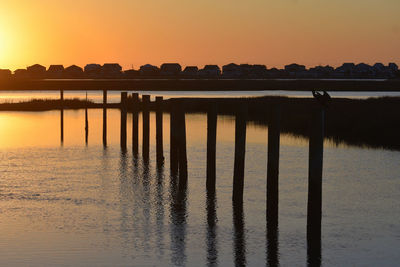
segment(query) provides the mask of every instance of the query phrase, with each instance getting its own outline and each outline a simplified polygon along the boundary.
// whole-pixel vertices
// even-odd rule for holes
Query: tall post
[[[143,159],[146,161],[150,160],[149,159],[149,133],[150,135],[149,113],[150,95],[143,95],[142,98],[142,104],[143,108],[142,112],[143,120],[143,144],[142,149]]]
[[[157,166],[158,166],[162,165],[164,161],[163,148],[163,106],[162,108],[163,102],[163,97],[159,96],[157,97],[156,98],[156,150]]]
[[[133,153],[136,157],[138,155],[139,131],[139,122],[138,117],[139,107],[139,94],[137,93],[132,93],[132,147]]]
[[[88,106],[87,108],[88,102],[87,93],[86,91],[86,95],[85,112],[85,142],[87,146],[88,142],[88,133],[89,129],[88,118]]]
[[[278,220],[278,206],[279,192],[278,188],[279,184],[279,161],[280,139],[280,122],[281,112],[279,106],[273,106],[270,114],[270,118],[268,128],[268,150],[267,173],[267,216],[269,222],[276,221]]]
[[[103,146],[106,147],[107,145],[107,90],[104,89],[103,92]]]
[[[269,114],[268,135],[268,150],[267,173],[267,240],[267,258],[268,266],[275,266],[279,265],[278,256],[278,218],[279,196],[279,161],[280,139],[280,127],[281,111],[280,106],[276,105],[272,107],[272,108]]]
[[[64,92],[62,88],[60,91],[60,135],[61,143],[63,143],[64,139]]]
[[[207,177],[206,186],[208,191],[215,191],[216,175],[216,145],[217,123],[217,111],[216,102],[210,104],[209,109],[207,115]]]
[[[177,112],[176,101],[169,101],[170,105],[170,167],[171,173],[174,177],[178,172],[178,145],[177,124]]]
[[[325,111],[322,106],[312,110],[312,116],[310,128],[309,151],[309,176],[308,195],[307,218],[307,245],[308,263],[313,266],[316,265],[320,265],[321,261],[321,229],[322,207],[322,184],[323,162],[323,146],[324,138],[325,116]]]
[[[186,138],[186,134],[185,113],[183,105],[183,104],[179,105],[179,110],[177,115],[178,117],[177,121],[177,125],[178,137],[177,135],[178,142],[179,172],[179,189],[186,188],[188,175],[187,164],[187,159]]]
[[[239,110],[236,116],[235,129],[235,152],[234,165],[233,188],[233,194],[232,198],[234,203],[242,203],[243,201],[244,174],[245,162],[245,157],[246,135],[246,124],[247,110],[247,106],[242,105]]]
[[[126,150],[127,146],[127,92],[121,92],[121,101],[120,106],[121,118],[120,137],[120,142],[121,148],[122,150]]]

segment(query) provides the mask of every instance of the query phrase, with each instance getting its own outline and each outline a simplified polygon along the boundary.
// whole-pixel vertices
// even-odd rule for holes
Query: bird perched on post
[[[325,91],[324,90],[322,95],[320,92],[316,91],[313,90],[312,93],[314,97],[322,106],[327,107],[327,106],[331,99],[331,96]]]

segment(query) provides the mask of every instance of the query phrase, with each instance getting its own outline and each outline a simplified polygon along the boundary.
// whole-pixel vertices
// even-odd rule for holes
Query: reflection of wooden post
[[[234,165],[233,188],[233,202],[238,203],[242,203],[243,199],[244,174],[245,162],[245,157],[246,135],[246,127],[247,107],[243,105],[238,112],[236,116],[235,129],[235,154]]]
[[[60,132],[61,143],[63,143],[64,139],[64,92],[62,88],[60,91],[60,122],[61,126],[60,128],[61,134]]]
[[[107,90],[103,90],[103,146],[106,147],[107,145]]]
[[[176,175],[178,171],[178,146],[177,125],[177,112],[176,101],[169,101],[170,105],[170,165],[171,173],[172,175]]]
[[[120,142],[121,148],[122,150],[126,150],[127,146],[127,92],[121,92],[121,101],[120,106],[121,118],[120,137]]]
[[[138,108],[139,102],[139,97],[138,93],[132,93],[132,145],[133,153],[136,157],[138,154],[138,147],[139,131],[139,127],[138,116],[139,106]]]
[[[156,97],[156,150],[157,164],[158,166],[162,165],[164,161],[163,150],[163,110],[162,106],[163,102],[163,97]]]
[[[244,228],[243,203],[234,203],[233,206],[233,216],[234,238],[234,250],[235,266],[246,266],[246,240]]]
[[[147,161],[149,158],[149,135],[150,131],[149,118],[149,109],[150,99],[150,95],[143,95],[142,98],[143,109],[142,113],[143,119],[143,148],[142,146],[143,159]]]
[[[177,130],[178,134],[177,138],[178,142],[178,150],[179,164],[178,162],[179,168],[179,189],[185,188],[187,184],[188,173],[187,172],[187,159],[186,138],[185,113],[185,112],[183,108],[183,104],[178,107],[180,108],[177,115],[178,116],[177,123]]]
[[[269,221],[278,219],[278,206],[279,192],[278,188],[279,182],[279,159],[280,137],[280,107],[276,106],[272,108],[270,116],[270,121],[268,127],[268,150],[267,173],[267,216],[269,219]]]
[[[216,103],[212,103],[208,111],[207,116],[207,183],[206,181],[207,190],[215,190],[216,174],[216,144],[217,122],[217,112]]]
[[[321,107],[312,111],[311,129],[309,143],[309,177],[308,196],[307,219],[307,237],[308,259],[310,264],[320,264],[321,248],[321,228],[322,206],[322,184],[323,162],[323,148],[324,136],[325,112]]]

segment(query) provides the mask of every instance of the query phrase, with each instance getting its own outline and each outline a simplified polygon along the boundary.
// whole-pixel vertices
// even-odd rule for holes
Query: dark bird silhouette
[[[331,96],[325,91],[324,90],[322,95],[320,92],[316,91],[313,90],[312,93],[314,97],[322,106],[326,107],[329,102],[330,102],[331,98]]]

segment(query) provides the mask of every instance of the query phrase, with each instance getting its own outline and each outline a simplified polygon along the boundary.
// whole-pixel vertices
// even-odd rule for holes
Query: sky
[[[400,65],[400,0],[249,0],[245,1],[233,0],[89,0],[0,0],[0,68],[17,69],[37,63],[47,66],[51,64],[75,65],[84,66],[89,63],[119,62],[124,69],[137,68],[148,63],[159,65],[165,62],[178,62],[184,66],[194,65],[238,63],[265,64],[269,68],[283,66],[294,62],[308,66],[325,65],[339,66],[344,62],[364,62],[370,64],[377,62],[395,62]]]

